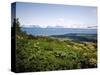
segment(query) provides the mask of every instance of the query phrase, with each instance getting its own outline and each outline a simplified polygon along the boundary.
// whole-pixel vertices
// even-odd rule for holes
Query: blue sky
[[[21,26],[24,25],[38,25],[42,27],[53,26],[62,26],[66,28],[85,28],[93,26],[97,26],[97,8],[95,7],[84,6],[80,6],[64,5],[60,5],[48,4],[32,3],[19,3],[19,1],[16,5],[16,17],[20,19],[19,20],[21,24]]]

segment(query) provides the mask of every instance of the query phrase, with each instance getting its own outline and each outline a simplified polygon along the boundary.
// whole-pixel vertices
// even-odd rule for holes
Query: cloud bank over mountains
[[[33,28],[76,28],[89,29],[97,29],[97,26],[91,25],[92,26],[81,25],[76,24],[72,25],[66,25],[66,27],[59,25],[52,26],[48,26],[44,27],[40,25],[23,25],[20,27]]]

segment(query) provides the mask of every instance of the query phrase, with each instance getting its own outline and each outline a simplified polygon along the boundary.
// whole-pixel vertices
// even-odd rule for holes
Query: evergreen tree
[[[15,25],[16,27],[16,31],[19,32],[20,32],[20,23],[18,18],[14,20]]]
[[[18,17],[16,20],[14,17],[12,28],[13,29],[15,30],[16,28],[16,31],[20,31],[20,23]]]

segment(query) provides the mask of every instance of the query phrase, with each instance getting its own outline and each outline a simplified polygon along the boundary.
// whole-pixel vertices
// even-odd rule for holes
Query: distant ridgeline
[[[25,28],[27,27],[23,27],[20,29],[30,35],[37,36],[47,36],[55,38],[59,38],[67,40],[64,38],[66,38],[76,41],[80,41],[93,42],[97,42],[97,29],[86,29],[72,28],[31,28],[29,27]]]
[[[71,39],[75,41],[79,41],[88,42],[97,42],[97,34],[90,34],[78,33],[72,33],[74,34],[70,34],[58,35],[52,35],[52,37],[61,38],[67,38]]]

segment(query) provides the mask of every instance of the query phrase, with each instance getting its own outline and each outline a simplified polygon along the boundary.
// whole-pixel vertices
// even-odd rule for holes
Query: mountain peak
[[[65,28],[62,26],[48,26],[45,28]]]

